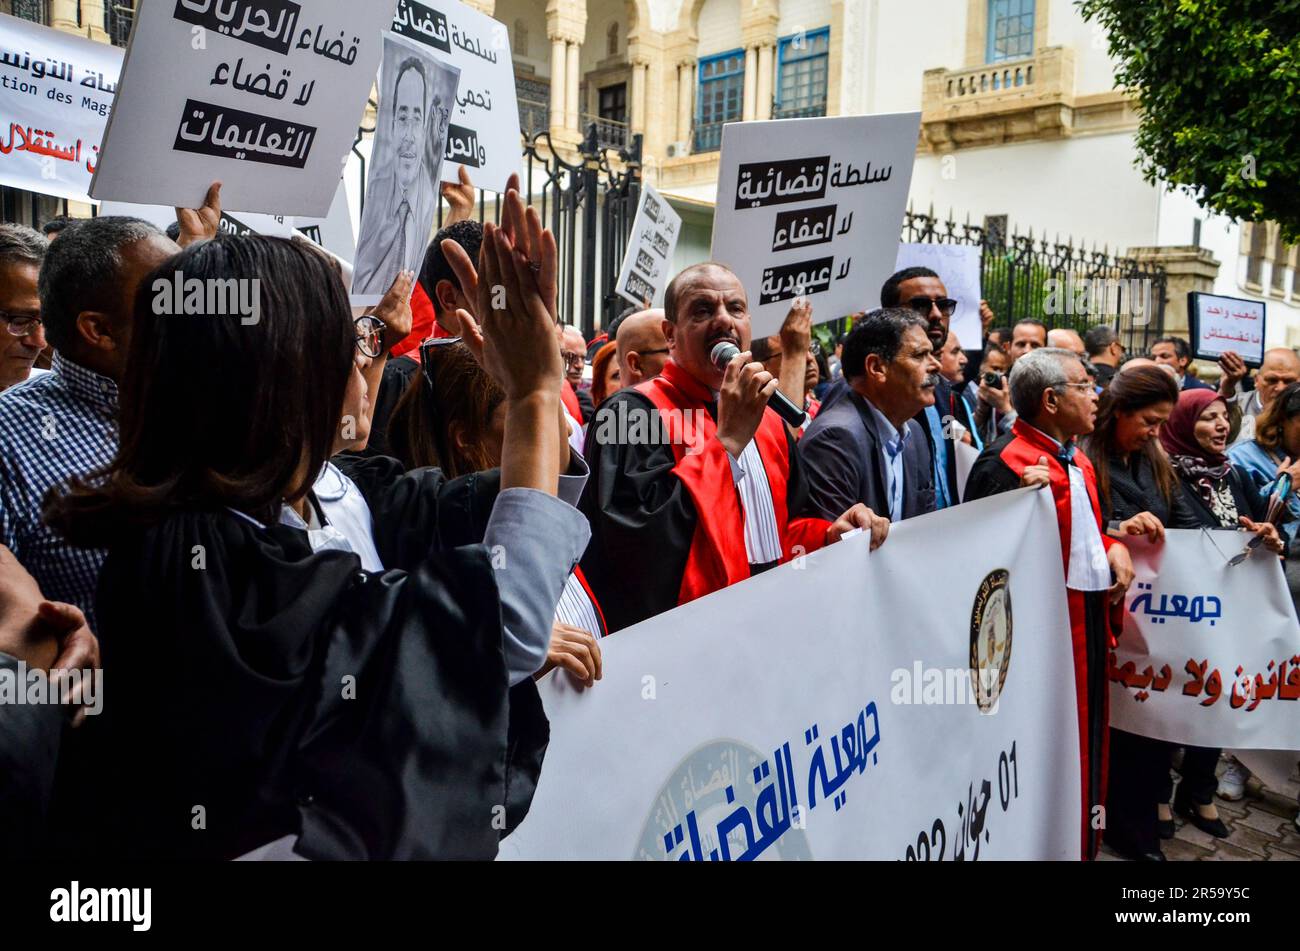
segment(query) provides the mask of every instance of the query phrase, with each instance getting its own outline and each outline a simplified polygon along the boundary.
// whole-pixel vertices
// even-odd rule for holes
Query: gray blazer
[[[809,486],[811,504],[821,517],[835,519],[855,503],[862,502],[878,515],[889,516],[887,455],[875,416],[861,395],[846,387],[841,395],[818,413],[797,444]],[[913,430],[903,456],[904,482],[902,519],[934,511],[935,501],[931,455],[925,433],[914,419],[906,423]]]

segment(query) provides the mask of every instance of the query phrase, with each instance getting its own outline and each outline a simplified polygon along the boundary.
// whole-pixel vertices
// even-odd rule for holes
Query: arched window
[[[611,22],[608,28],[607,35],[607,56],[612,56],[617,54],[619,50],[619,26],[617,22]]]

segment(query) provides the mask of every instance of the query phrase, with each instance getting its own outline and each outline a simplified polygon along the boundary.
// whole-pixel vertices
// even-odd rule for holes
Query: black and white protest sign
[[[354,260],[353,304],[376,304],[403,269],[420,271],[438,205],[439,170],[443,160],[450,116],[455,101],[459,70],[430,56],[426,48],[390,33],[383,36],[383,60],[379,79],[380,101],[365,200]]]
[[[310,4],[293,0],[141,0],[91,194],[95,199],[196,207],[212,181],[221,181],[223,209],[267,214],[324,216],[328,211],[345,157],[352,145],[379,62],[382,35],[397,0],[316,0]]]
[[[121,50],[0,13],[0,121],[0,184],[72,200],[86,201],[123,61]]]
[[[666,286],[672,275],[673,256],[681,228],[681,218],[652,186],[643,185],[641,194],[629,241],[615,288],[616,293],[634,305],[645,306],[646,301],[650,301],[652,306],[661,306]]]
[[[448,131],[442,180],[457,182],[461,165],[467,166],[476,186],[500,192],[511,174],[521,172],[520,125],[513,63],[506,25],[456,0],[399,0],[392,27],[394,33],[424,45],[433,57],[460,69],[460,84]]]
[[[879,115],[734,123],[724,126],[711,257],[733,268],[748,292],[753,335],[777,333],[794,297],[811,297],[816,321],[832,320],[875,305],[881,283],[893,272],[919,128],[919,112]]]

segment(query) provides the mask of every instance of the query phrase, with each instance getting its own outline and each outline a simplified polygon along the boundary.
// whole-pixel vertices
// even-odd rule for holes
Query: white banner
[[[983,337],[979,308],[981,297],[981,248],[977,246],[937,243],[905,243],[899,245],[894,270],[917,266],[927,267],[936,272],[944,284],[949,297],[957,301],[957,308],[950,321],[950,331],[956,334],[964,349],[973,350],[980,349]]]
[[[603,679],[587,691],[554,673],[540,684],[552,732],[539,787],[526,821],[501,844],[502,858],[665,859],[1078,859],[1081,815],[1076,702],[1070,636],[1055,515],[1050,494],[1026,489],[899,523],[875,554],[862,534],[618,633],[602,642]],[[936,566],[934,551],[958,548],[971,554]]]
[[[865,302],[878,298],[879,288],[894,269],[903,214],[913,168],[920,113],[797,119],[726,124],[723,132],[711,257],[733,269],[747,290],[754,337],[777,333],[795,297],[810,297],[816,322],[831,320],[862,310]]]
[[[95,199],[198,207],[210,183],[221,180],[224,210],[286,215],[325,216],[334,196],[343,163],[355,137],[379,62],[382,36],[390,21],[397,0],[318,0],[309,4],[286,0],[141,0],[100,162],[90,191]]]
[[[467,166],[475,186],[499,192],[504,189],[509,175],[521,172],[520,124],[513,62],[506,25],[456,0],[399,0],[392,27],[394,33],[426,45],[433,57],[458,68],[461,74],[455,109],[451,117],[441,180],[457,182],[461,165]]]
[[[0,13],[0,184],[76,201],[90,201],[88,193],[118,81],[122,60],[122,50]]]
[[[615,288],[616,293],[637,307],[662,306],[664,293],[671,276],[673,256],[681,228],[681,218],[652,186],[644,183],[625,255]]]
[[[971,471],[981,452],[958,438],[951,440],[957,454],[955,455],[958,499],[964,498],[966,485]],[[953,426],[960,426],[954,421]]]
[[[1300,638],[1300,631],[1279,558],[1260,549],[1237,567],[1226,564],[1251,536],[1242,532],[1168,530],[1163,545],[1152,545],[1143,538],[1128,541],[1137,576],[1129,592],[1124,632],[1110,660],[1111,725],[1119,729],[1172,742],[1232,749],[1300,749]]]

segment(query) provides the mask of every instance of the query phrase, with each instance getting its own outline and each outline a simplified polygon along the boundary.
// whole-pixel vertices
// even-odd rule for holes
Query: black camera
[[[993,372],[984,372],[983,377],[984,383],[991,388],[1002,389],[1001,375]]]

